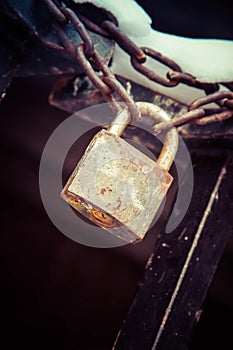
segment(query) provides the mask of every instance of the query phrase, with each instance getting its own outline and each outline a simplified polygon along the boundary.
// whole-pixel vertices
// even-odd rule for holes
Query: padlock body
[[[62,198],[64,199],[73,207],[98,225],[106,229],[111,233],[127,242],[134,242],[143,239],[151,224],[155,215],[159,208],[173,180],[172,176],[157,163],[145,155],[123,139],[103,129],[96,134],[90,143],[66,184],[61,194]]]

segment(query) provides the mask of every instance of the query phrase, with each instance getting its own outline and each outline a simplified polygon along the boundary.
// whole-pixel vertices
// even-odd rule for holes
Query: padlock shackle
[[[108,130],[110,133],[120,137],[126,128],[129,123],[130,123],[131,117],[129,110],[126,108],[124,108],[115,118],[108,129]]]
[[[177,152],[179,139],[177,129],[173,128],[166,132],[163,146],[157,161],[164,170],[169,171]],[[162,109],[158,106],[151,103],[145,102],[135,102],[141,115],[141,122],[144,117],[148,117],[158,123],[170,120],[170,116]],[[129,123],[130,123],[131,118],[129,110],[127,108],[123,108],[122,110],[115,118],[108,129],[109,132],[115,135],[120,137]]]
[[[157,162],[164,170],[169,171],[172,164],[176,155],[178,149],[179,139],[177,128],[173,128],[167,131],[164,139],[164,143],[160,154],[157,160]],[[136,102],[137,107],[138,107],[142,117],[148,117],[152,119],[158,123],[164,121],[171,120],[170,116],[162,109],[158,106],[151,103],[145,102]]]

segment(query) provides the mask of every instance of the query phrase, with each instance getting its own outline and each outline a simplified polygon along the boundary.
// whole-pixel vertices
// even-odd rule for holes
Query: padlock
[[[175,157],[178,146],[178,133],[174,127],[166,133],[162,150],[156,162],[144,154],[120,137],[130,121],[130,114],[126,108],[117,115],[110,128],[100,130],[91,141],[67,182],[60,196],[75,209],[96,224],[128,243],[142,240],[149,228],[173,180],[172,176],[168,172]],[[136,102],[142,117],[147,116],[158,122],[171,119],[166,112],[157,106],[146,102]]]

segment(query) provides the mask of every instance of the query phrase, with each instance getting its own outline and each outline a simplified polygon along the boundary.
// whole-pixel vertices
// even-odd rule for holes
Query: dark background
[[[153,231],[143,242],[136,245],[110,249],[99,249],[83,246],[68,239],[55,228],[45,213],[39,194],[38,173],[41,154],[48,138],[54,129],[69,115],[50,106],[47,99],[54,79],[34,77],[15,79],[0,107],[2,131],[0,140],[3,156],[1,173],[3,225],[0,245],[1,267],[1,329],[0,348],[11,349],[15,344],[26,349],[89,349],[110,350],[112,345],[137,289],[137,285],[143,274],[145,264],[153,248],[157,233]],[[152,15],[154,27],[165,32],[192,37],[211,37],[232,39],[232,13],[229,8],[229,2],[223,1],[217,4],[206,1],[151,1],[137,1]],[[223,342],[232,341],[233,297],[232,275],[233,271],[233,240],[227,246],[206,299],[202,316],[193,336],[191,349],[217,349]]]

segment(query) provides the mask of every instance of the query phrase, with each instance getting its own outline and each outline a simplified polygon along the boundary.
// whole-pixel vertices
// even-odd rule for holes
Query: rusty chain
[[[132,66],[140,73],[155,82],[167,87],[174,87],[181,83],[200,89],[204,90],[207,95],[194,100],[188,107],[188,112],[184,113],[178,115],[170,121],[157,124],[153,129],[154,133],[159,133],[172,127],[178,127],[188,123],[192,122],[198,125],[205,125],[216,122],[220,122],[233,117],[233,83],[221,83],[230,90],[224,91],[218,91],[220,86],[219,83],[211,83],[199,82],[195,77],[190,74],[183,72],[180,66],[170,59],[158,52],[150,48],[144,47],[139,47],[118,28],[116,19],[111,15],[106,17],[101,26],[95,23],[81,14],[77,14],[73,9],[56,0],[43,0],[54,19],[53,25],[62,44],[64,49],[77,60],[93,84],[102,94],[104,98],[110,105],[116,114],[122,110],[121,104],[117,102],[112,93],[116,92],[122,100],[128,104],[134,122],[138,123],[141,117],[137,106],[132,97],[117,79],[100,53],[96,50],[88,33],[87,29],[114,40],[123,50],[129,54]],[[156,60],[170,69],[165,77],[160,76],[155,72],[143,65],[147,59],[147,55]],[[82,39],[83,43],[76,46],[62,28],[67,21],[71,23]],[[218,108],[213,109],[203,107],[213,102],[217,104]]]
[[[93,84],[102,94],[104,98],[110,105],[114,112],[118,113],[122,110],[122,106],[116,100],[113,95],[113,92],[117,92],[121,99],[128,104],[132,117],[135,123],[140,122],[140,113],[138,108],[133,99],[123,86],[117,79],[106,63],[102,56],[94,47],[91,39],[85,27],[80,19],[72,9],[67,7],[64,3],[60,3],[56,0],[43,0],[47,5],[49,10],[53,16],[55,21],[53,25],[62,44],[67,52],[78,61],[80,65]],[[61,17],[61,13],[65,15],[66,21],[70,21],[79,34],[83,41],[83,43],[76,46],[65,32],[62,27],[64,20],[60,21]],[[102,77],[95,71],[95,67],[102,73]],[[57,10],[54,10],[54,6],[56,6]]]

